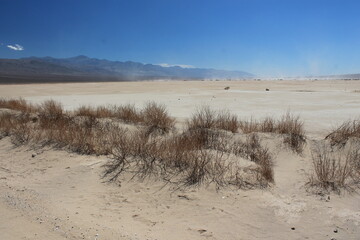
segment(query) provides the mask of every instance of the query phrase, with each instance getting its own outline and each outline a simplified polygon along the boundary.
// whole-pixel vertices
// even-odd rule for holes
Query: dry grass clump
[[[218,111],[213,110],[208,106],[203,106],[197,109],[197,110],[187,122],[187,128],[190,129],[220,129],[228,131],[235,133],[237,132],[239,127],[239,123],[236,115],[232,115],[227,111],[216,112]]]
[[[14,124],[14,119],[13,114],[5,112],[0,114],[0,138],[7,137],[5,136],[10,136],[11,131],[14,127],[15,123]]]
[[[170,117],[164,105],[158,104],[154,102],[148,102],[145,106],[141,113],[142,117],[143,120],[146,126],[148,126],[148,133],[152,133],[154,131],[159,131],[162,133],[168,133],[174,126],[175,122],[174,118]]]
[[[15,145],[19,145],[27,143],[30,139],[32,130],[31,121],[32,123],[31,118],[29,113],[23,112],[25,113],[16,114],[16,115],[12,113],[4,113],[0,114],[0,138],[6,137],[7,136],[11,136],[11,140]]]
[[[115,106],[114,109],[114,116],[119,119],[127,123],[140,123],[144,121],[141,111],[138,111],[133,104],[125,104],[127,105]]]
[[[100,106],[96,107],[86,106],[81,106],[75,110],[74,113],[75,116],[82,116],[98,118],[111,118],[115,116],[114,112],[110,107]]]
[[[175,121],[168,113],[165,106],[154,102],[148,102],[142,110],[137,110],[133,104],[130,104],[118,106],[107,106],[109,107],[102,106],[94,107],[86,106],[82,106],[73,112],[75,116],[83,116],[97,118],[113,118],[118,119],[126,123],[141,124],[147,126],[149,134],[155,131],[158,131],[162,133],[168,133],[174,126]]]
[[[243,133],[265,132],[270,133],[276,133],[284,135],[284,143],[292,149],[295,153],[301,153],[303,149],[305,142],[305,131],[303,127],[303,123],[298,116],[293,115],[289,112],[288,112],[278,120],[268,117],[260,121],[258,121],[251,119],[248,121],[240,121],[239,126]]]
[[[360,120],[356,120],[350,121],[346,121],[342,124],[336,129],[326,136],[325,139],[329,139],[332,146],[344,146],[350,138],[360,138]]]
[[[332,149],[324,144],[318,146],[313,150],[312,155],[313,165],[314,169],[314,173],[310,176],[308,184],[312,187],[318,187],[322,190],[340,192],[341,189],[354,190],[354,187],[359,187],[360,181],[360,146],[351,146],[349,149],[338,152],[333,152]]]
[[[274,181],[273,165],[273,161],[272,157],[268,148],[261,146],[259,137],[254,133],[247,136],[245,142],[240,141],[234,142],[232,150],[234,154],[242,157],[254,162],[259,166],[258,171],[259,175],[267,182],[273,183]]]
[[[10,99],[0,98],[0,108],[6,108],[19,111],[26,112],[35,112],[37,109],[37,107],[27,102],[22,98],[14,99]]]
[[[303,127],[303,123],[300,119],[299,116],[295,116],[288,112],[281,119],[277,124],[277,132],[285,135],[284,139],[284,143],[290,147],[294,152],[301,153],[303,149],[303,147],[305,143],[305,131]]]

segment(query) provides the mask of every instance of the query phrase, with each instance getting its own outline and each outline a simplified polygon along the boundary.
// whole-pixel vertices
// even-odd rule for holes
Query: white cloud
[[[156,64],[163,67],[173,67],[177,66],[183,68],[193,68],[195,67],[191,65],[175,64],[171,64],[163,63],[159,63],[161,64]]]
[[[23,46],[19,45],[20,44],[17,44],[13,45],[7,45],[7,47],[13,50],[18,51],[23,51],[24,50]]]

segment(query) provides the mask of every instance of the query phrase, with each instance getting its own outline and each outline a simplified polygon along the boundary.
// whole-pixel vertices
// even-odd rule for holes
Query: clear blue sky
[[[230,70],[243,70],[262,76],[287,76],[327,74],[360,73],[360,0],[354,0],[236,0],[130,0],[126,1],[58,0],[0,0],[0,58],[14,58],[35,56],[69,57],[79,55],[123,61],[129,60],[145,63],[155,63],[180,64]]]

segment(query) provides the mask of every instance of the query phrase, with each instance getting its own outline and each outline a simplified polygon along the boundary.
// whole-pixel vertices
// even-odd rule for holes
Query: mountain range
[[[42,82],[48,80],[49,82],[74,81],[131,81],[144,80],[167,79],[231,79],[237,79],[254,78],[253,74],[241,71],[231,71],[200,68],[186,68],[178,66],[172,66],[168,67],[152,64],[145,64],[137,62],[128,61],[124,62],[118,61],[111,61],[103,59],[90,58],[86,56],[81,55],[76,57],[66,58],[40,57],[34,57],[15,59],[0,59],[0,82],[9,82],[14,81],[27,82]]]

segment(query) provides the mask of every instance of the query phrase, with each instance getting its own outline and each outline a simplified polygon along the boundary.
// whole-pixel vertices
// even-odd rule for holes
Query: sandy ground
[[[219,239],[360,239],[360,197],[358,193],[348,193],[325,195],[318,195],[308,192],[305,186],[311,168],[310,151],[311,142],[324,136],[331,126],[349,118],[360,117],[360,81],[346,81],[258,82],[249,81],[245,82],[159,82],[107,83],[8,85],[0,85],[0,97],[22,97],[35,103],[49,98],[61,101],[68,110],[83,104],[90,105],[133,103],[140,106],[149,99],[166,104],[171,114],[182,121],[199,105],[206,104],[218,109],[228,109],[242,117],[279,116],[288,110],[300,114],[306,125],[308,136],[307,145],[302,155],[295,154],[284,147],[278,136],[264,134],[260,135],[263,141],[272,151],[275,156],[275,187],[263,190],[240,190],[228,188],[217,191],[212,186],[179,190],[172,186],[151,179],[141,182],[135,180],[129,181],[130,176],[123,175],[119,184],[105,182],[101,177],[106,157],[84,156],[52,149],[32,149],[28,146],[14,147],[8,138],[0,139],[0,239],[141,239]],[[230,90],[224,90],[225,86],[230,86]],[[271,89],[266,93],[265,88]]]

